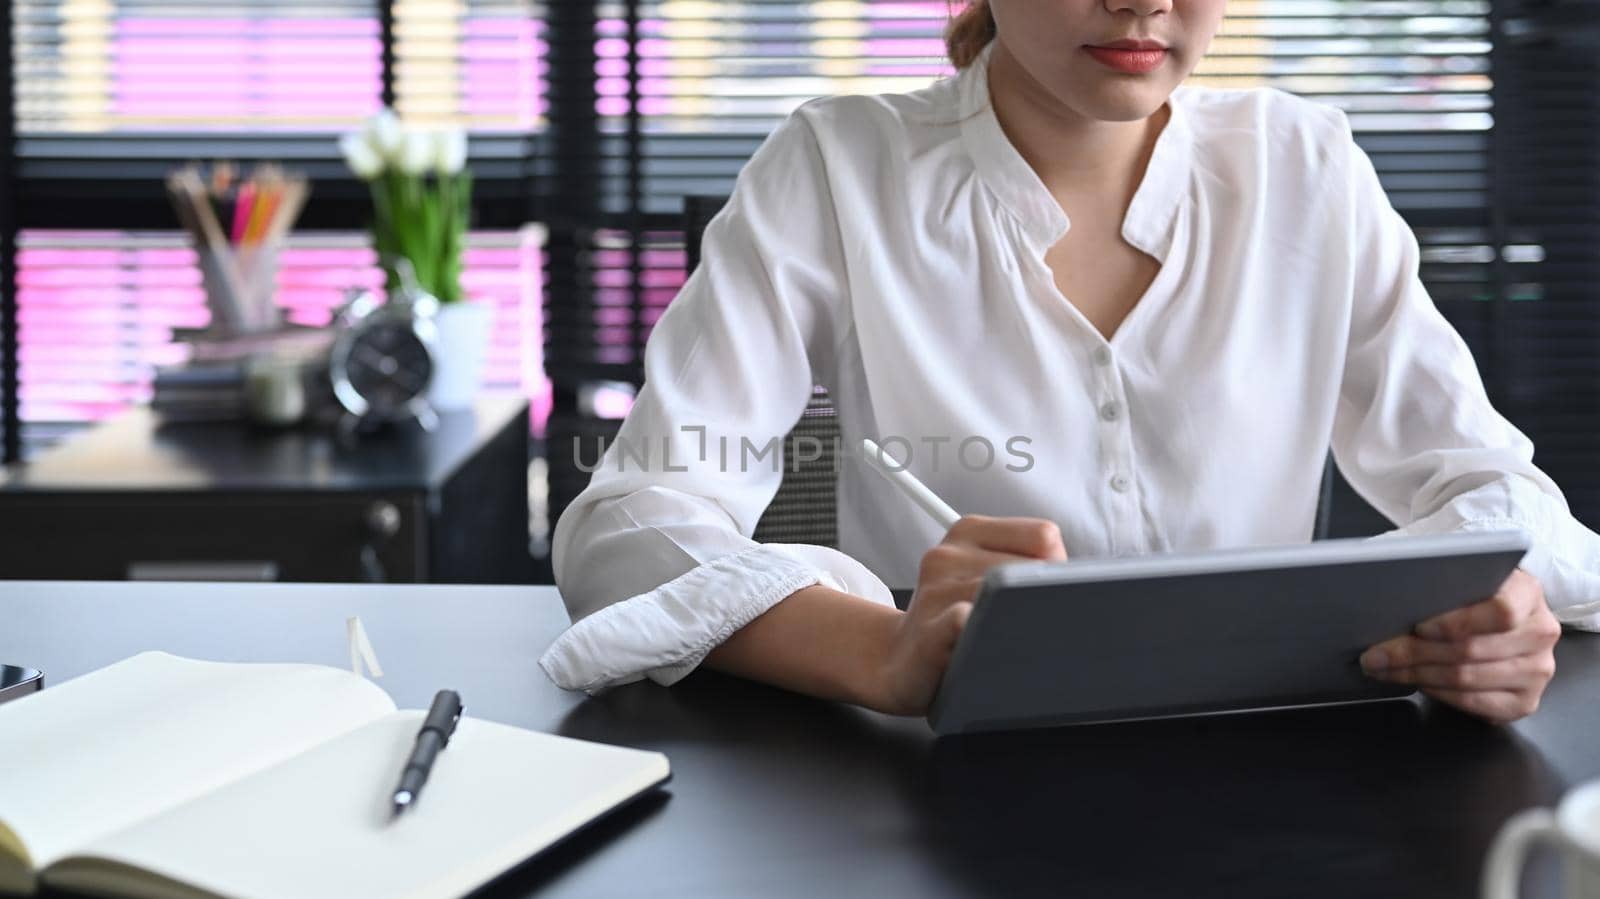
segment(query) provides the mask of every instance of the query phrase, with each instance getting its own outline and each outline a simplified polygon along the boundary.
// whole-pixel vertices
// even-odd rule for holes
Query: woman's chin
[[[1167,101],[1176,85],[1173,78],[1159,71],[1141,75],[1128,74],[1110,70],[1087,56],[1084,65],[1074,65],[1061,74],[1059,84],[1053,86],[1063,104],[1086,117],[1101,121],[1134,121],[1146,118],[1158,110]]]
[[[1142,120],[1157,112],[1170,96],[1170,90],[1153,86],[1109,85],[1088,95],[1080,95],[1074,105],[1084,115],[1099,121],[1124,122]]]

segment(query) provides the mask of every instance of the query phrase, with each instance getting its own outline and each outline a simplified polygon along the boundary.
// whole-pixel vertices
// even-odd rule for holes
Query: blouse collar
[[[1005,206],[1018,218],[1027,235],[1044,249],[1056,243],[1067,231],[1070,221],[1041,180],[1003,131],[994,112],[988,88],[988,67],[996,41],[991,40],[970,65],[958,74],[958,99],[962,139],[982,178]],[[1166,103],[1170,110],[1169,120],[1157,138],[1145,174],[1126,213],[1121,234],[1128,242],[1164,263],[1175,215],[1187,199],[1192,150],[1190,127],[1181,99],[1182,85]]]

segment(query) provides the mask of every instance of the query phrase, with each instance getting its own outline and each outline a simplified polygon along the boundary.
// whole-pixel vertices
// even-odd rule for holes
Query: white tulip
[[[436,136],[436,150],[435,169],[439,174],[447,176],[458,174],[464,168],[468,154],[467,136],[463,129],[454,128],[439,132]]]
[[[368,120],[365,135],[368,144],[377,155],[388,163],[398,163],[404,139],[404,129],[395,114],[386,107]]]
[[[419,130],[406,130],[398,155],[398,165],[403,173],[413,176],[420,176],[426,173],[434,164],[437,155],[435,137],[431,132]]]
[[[385,167],[384,159],[371,147],[365,136],[359,133],[349,133],[340,138],[339,145],[348,166],[357,177],[364,181],[372,180],[380,175]]]

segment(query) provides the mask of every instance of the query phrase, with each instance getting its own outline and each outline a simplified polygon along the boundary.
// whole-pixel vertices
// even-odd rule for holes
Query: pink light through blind
[[[217,129],[340,126],[377,110],[381,91],[381,48],[375,19],[219,17],[215,18],[124,18],[117,21],[113,55],[115,72],[113,113],[122,124],[209,130]]]
[[[478,133],[528,132],[544,127],[548,70],[542,5],[528,0],[403,0],[395,5],[397,107],[403,119],[430,124],[447,122],[461,124]]]
[[[170,340],[173,327],[203,327],[209,320],[192,251],[176,233],[27,231],[21,235],[18,260],[21,414],[28,442],[45,442],[78,424],[97,420],[149,399],[154,366],[184,361],[186,348]],[[520,231],[471,234],[464,278],[469,294],[494,302],[496,321],[485,380],[488,388],[520,391],[531,398],[535,434],[542,435],[550,404],[550,389],[542,367],[542,314],[543,228],[533,225]],[[296,323],[323,325],[349,285],[379,286],[381,280],[363,235],[301,235],[281,256],[279,301]]]
[[[120,0],[92,3],[54,3],[14,0],[17,121],[19,134],[143,131],[213,132],[217,131],[342,130],[377,110],[381,93],[381,51],[376,4],[367,0],[319,0],[318,4],[245,2],[223,6],[191,0]]]
[[[235,2],[222,7],[190,0],[112,0],[100,3],[50,3],[39,0],[10,0],[16,18],[17,104],[20,134],[144,131],[188,132],[343,131],[378,109],[381,93],[381,46],[377,4],[368,0],[326,0],[316,3]],[[548,75],[541,0],[399,0],[394,4],[397,106],[404,118],[424,124],[460,124],[475,132],[526,132],[544,127]]]
[[[594,288],[596,335],[598,361],[608,364],[628,364],[634,358],[632,291],[630,286],[633,276],[630,266],[634,252],[624,232],[604,230],[596,234],[597,248],[592,257],[595,267]],[[643,246],[639,249],[640,337],[646,339],[670,301],[676,297],[686,278],[686,256],[680,232],[649,232],[644,235]]]
[[[914,90],[953,70],[944,56],[942,33],[950,8],[943,0],[778,6],[770,3],[693,4],[659,0],[642,3],[638,39],[640,114],[656,120],[645,125],[648,131],[766,131],[802,101],[821,95]],[[623,117],[628,113],[626,23],[619,17],[602,17],[597,26],[597,114]],[[753,117],[756,121],[734,121],[734,117]]]

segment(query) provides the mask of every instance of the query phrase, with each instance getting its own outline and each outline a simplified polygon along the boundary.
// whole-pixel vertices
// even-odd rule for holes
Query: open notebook
[[[32,893],[43,885],[115,897],[236,897],[242,899],[458,897],[669,777],[664,755],[537,733],[464,716],[413,809],[390,822],[390,796],[425,712],[397,710],[385,691],[351,672],[315,665],[200,662],[152,651],[0,706],[0,745],[6,746],[6,764],[0,768],[0,893]]]

